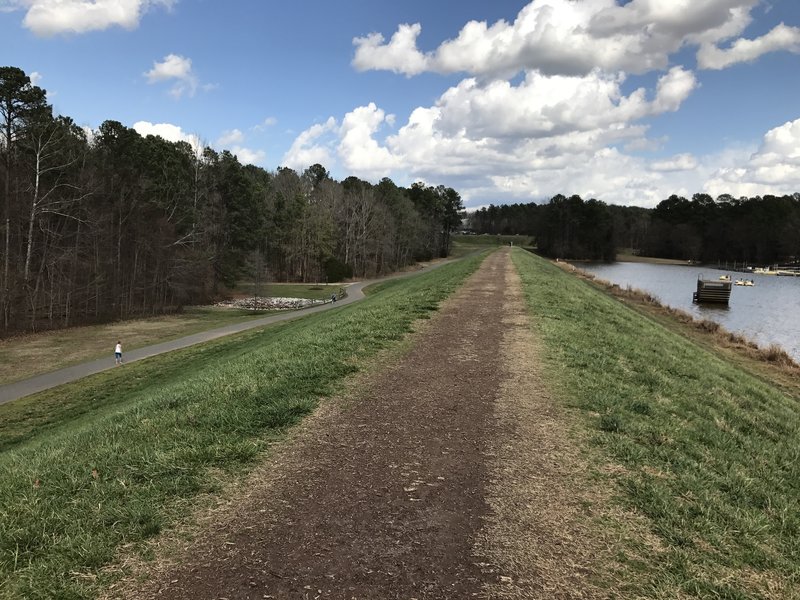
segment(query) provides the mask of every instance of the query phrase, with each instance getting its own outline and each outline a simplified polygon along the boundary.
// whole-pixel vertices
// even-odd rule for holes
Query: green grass
[[[418,319],[425,318],[478,267],[479,257],[444,266],[417,277],[387,282],[374,294],[360,303],[136,363],[84,380],[37,398],[47,403],[44,409],[34,400],[0,406],[0,423],[14,421],[16,425],[2,433],[6,444],[0,455],[0,598],[89,598],[109,582],[109,569],[120,546],[135,547],[188,515],[198,499],[245,472],[285,430],[315,408],[319,399],[339,391],[346,377],[366,365],[382,349],[399,343]]]
[[[262,317],[275,311],[257,311],[207,306],[188,307],[176,314],[42,332],[4,340],[0,340],[0,385],[6,384],[70,366],[112,355],[116,340],[122,340],[126,351],[220,327]],[[343,287],[339,284],[283,284],[276,283],[259,285],[259,296],[288,297],[328,300],[333,292],[341,295]],[[253,294],[253,285],[246,282],[234,289],[235,294]]]
[[[264,316],[271,311],[253,311],[206,306],[202,307],[188,307],[178,314],[37,333],[0,341],[0,385],[6,384],[103,357],[112,357],[116,340],[122,340],[125,351],[186,336],[231,324],[243,322]]]
[[[660,541],[661,551],[631,543],[619,557],[631,572],[626,597],[666,598],[800,598],[800,408],[796,398],[786,395],[767,382],[734,365],[529,253],[518,251],[512,256],[523,281],[529,310],[547,351],[546,366],[559,377],[561,391],[584,418],[599,452],[625,468],[616,478],[622,505],[646,517],[651,532]]]
[[[479,235],[469,235],[457,234],[452,236],[452,244],[450,256],[455,257],[462,257],[475,252],[498,246],[508,246],[512,243],[518,247],[530,247],[533,243],[533,238],[529,236],[507,235],[491,235],[487,234]]]

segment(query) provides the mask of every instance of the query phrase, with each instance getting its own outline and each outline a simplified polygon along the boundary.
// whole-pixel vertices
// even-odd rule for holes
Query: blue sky
[[[189,139],[234,151],[240,159],[270,170],[287,165],[300,171],[319,161],[338,179],[353,175],[376,182],[386,175],[402,186],[416,181],[453,186],[469,206],[541,200],[558,193],[595,197],[613,204],[652,206],[672,193],[749,195],[800,192],[800,4],[797,0],[567,0],[430,2],[414,0],[392,3],[357,0],[286,2],[239,0],[0,0],[0,63],[22,68],[45,90],[56,111],[93,130],[107,118],[170,139]]]

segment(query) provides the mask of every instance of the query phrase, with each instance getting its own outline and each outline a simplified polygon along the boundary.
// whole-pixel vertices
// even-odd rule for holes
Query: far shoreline
[[[617,262],[647,263],[654,264],[670,265],[691,266],[698,266],[699,263],[692,261],[652,257],[623,253],[618,253],[615,260]]]

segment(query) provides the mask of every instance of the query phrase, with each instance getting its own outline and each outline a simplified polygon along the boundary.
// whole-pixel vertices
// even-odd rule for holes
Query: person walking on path
[[[115,364],[118,365],[122,364],[122,346],[121,341],[118,341],[115,347]]]

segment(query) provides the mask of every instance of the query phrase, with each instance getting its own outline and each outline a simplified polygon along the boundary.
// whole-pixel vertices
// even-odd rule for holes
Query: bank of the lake
[[[715,321],[729,331],[739,334],[765,347],[776,344],[785,350],[796,361],[800,362],[800,277],[780,277],[772,275],[743,274],[707,266],[658,264],[650,262],[618,262],[614,263],[576,263],[577,267],[623,288],[639,289],[654,296],[664,305],[684,311],[696,318]],[[695,290],[698,277],[717,279],[723,275],[729,275],[734,280],[741,278],[753,279],[755,285],[751,287],[733,286],[729,306],[692,303],[692,294]]]
[[[545,363],[567,411],[575,420],[576,444],[587,438],[597,452],[594,477],[615,487],[622,510],[612,514],[587,510],[604,531],[617,531],[616,564],[609,564],[605,572],[617,598],[679,598],[780,599],[800,597],[800,412],[800,392],[796,384],[780,388],[764,375],[760,362],[730,361],[712,345],[696,344],[683,334],[682,327],[632,309],[594,285],[531,254],[516,252],[514,258],[526,289],[528,308],[545,347]]]

